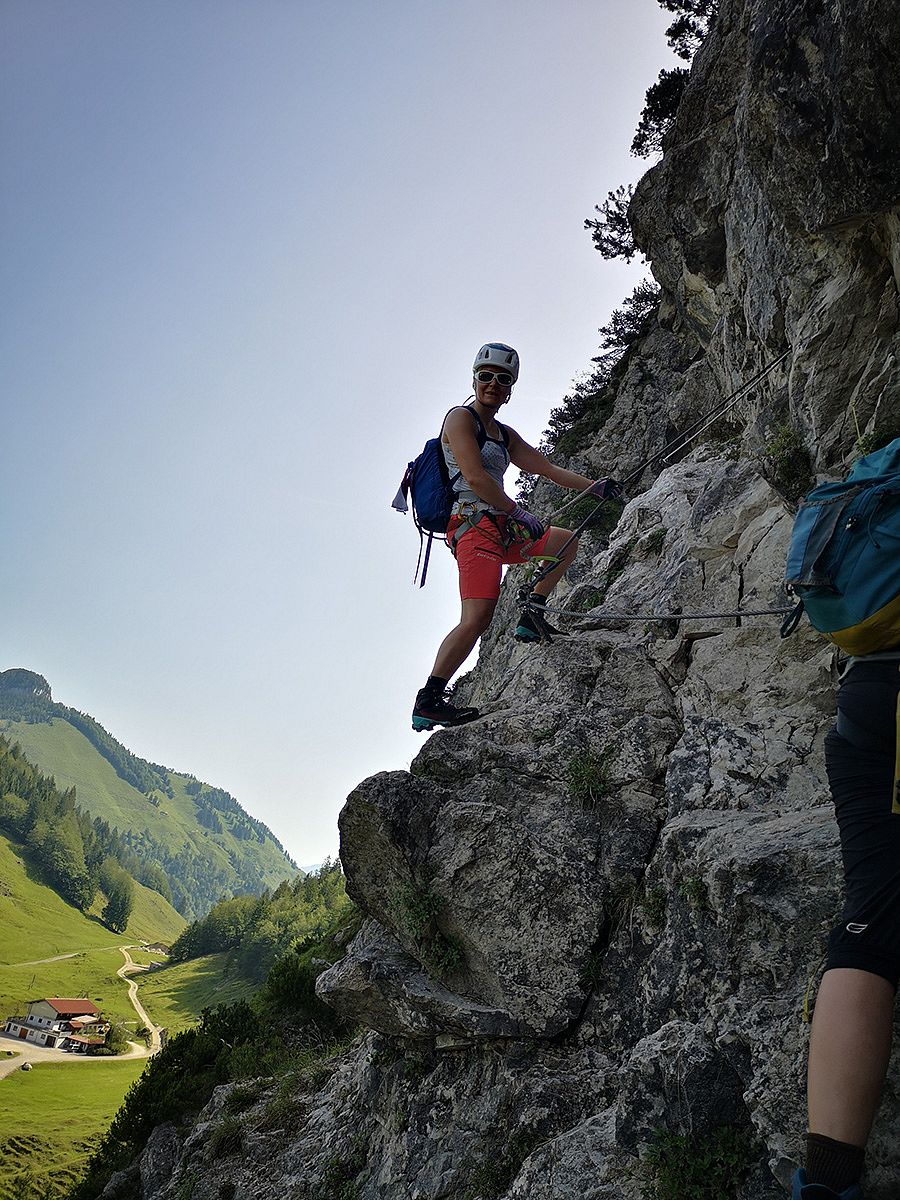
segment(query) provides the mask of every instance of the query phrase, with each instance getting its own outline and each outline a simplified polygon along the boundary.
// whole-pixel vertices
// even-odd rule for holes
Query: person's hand
[[[530,540],[536,541],[544,534],[544,529],[540,520],[523,507],[516,505],[507,515],[509,521],[517,524],[526,530]]]
[[[588,494],[596,497],[600,499],[605,499],[616,500],[621,498],[623,494],[623,488],[621,483],[609,478],[603,478],[594,482],[588,490]]]

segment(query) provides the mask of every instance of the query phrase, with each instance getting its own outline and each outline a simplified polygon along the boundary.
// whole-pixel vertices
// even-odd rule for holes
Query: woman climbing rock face
[[[446,537],[458,565],[462,609],[459,623],[443,639],[426,685],[417,694],[412,716],[413,728],[418,731],[468,722],[478,717],[478,709],[456,707],[445,697],[447,686],[490,623],[499,598],[502,567],[537,560],[556,562],[535,587],[515,626],[514,637],[523,643],[550,639],[556,632],[539,611],[574,559],[578,544],[567,529],[552,526],[545,530],[542,522],[503,491],[503,476],[510,463],[527,473],[542,476],[565,488],[586,491],[599,498],[611,498],[621,494],[617,484],[605,478],[596,482],[554,464],[496,416],[510,398],[519,373],[519,356],[513,348],[502,343],[487,343],[478,350],[473,365],[474,400],[449,412],[442,428],[441,445],[449,476],[453,480],[454,500]]]

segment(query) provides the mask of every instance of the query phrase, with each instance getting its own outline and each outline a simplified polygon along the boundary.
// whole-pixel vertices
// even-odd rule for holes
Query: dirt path
[[[26,1061],[34,1064],[46,1062],[87,1063],[112,1061],[109,1057],[80,1054],[39,1046],[0,1031],[0,1079],[21,1068]],[[151,1031],[151,1043],[149,1049],[140,1043],[129,1041],[130,1051],[126,1054],[116,1056],[117,1061],[156,1054],[161,1048],[160,1030],[154,1025],[139,999],[137,983],[130,975],[143,973],[147,968],[135,963],[128,951],[128,947],[123,946],[119,948],[126,961],[116,973],[127,985],[129,999],[141,1023]],[[76,957],[80,951],[37,962],[47,962]],[[5,1051],[13,1051],[13,1057],[5,1057]],[[17,965],[38,965],[34,963]]]
[[[14,964],[10,964],[11,967],[23,967],[31,965],[40,965],[77,957],[85,951],[83,951],[62,954],[39,960],[34,960],[26,962]]]
[[[28,1062],[35,1064],[47,1062],[64,1062],[68,1064],[120,1061],[125,1059],[146,1058],[149,1053],[145,1045],[133,1042],[128,1042],[131,1048],[127,1054],[111,1057],[78,1054],[36,1045],[19,1039],[0,1031],[0,1080],[22,1067],[23,1063]],[[14,1056],[9,1058],[5,1056],[5,1051],[12,1051]]]
[[[151,1031],[151,1042],[149,1050],[150,1056],[158,1053],[161,1048],[160,1030],[153,1023],[140,1001],[138,995],[138,989],[136,981],[127,976],[144,972],[149,968],[134,963],[126,947],[119,947],[127,962],[117,972],[118,976],[127,982],[129,999],[140,1020]]]

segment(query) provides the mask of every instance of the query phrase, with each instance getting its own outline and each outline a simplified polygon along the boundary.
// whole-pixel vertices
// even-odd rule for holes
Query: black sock
[[[822,1185],[839,1193],[860,1180],[863,1171],[865,1148],[841,1142],[819,1134],[807,1133],[806,1169],[809,1182]]]
[[[442,694],[448,684],[449,680],[447,679],[431,675],[422,690],[438,695]]]
[[[547,597],[544,596],[533,591],[529,596],[529,604],[544,607],[546,604]]]

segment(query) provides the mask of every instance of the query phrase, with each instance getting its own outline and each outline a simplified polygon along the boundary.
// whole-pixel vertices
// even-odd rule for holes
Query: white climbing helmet
[[[512,376],[515,383],[519,373],[519,357],[516,351],[510,346],[500,343],[489,343],[482,346],[477,353],[473,366],[473,373],[485,366],[493,366],[509,372]]]

